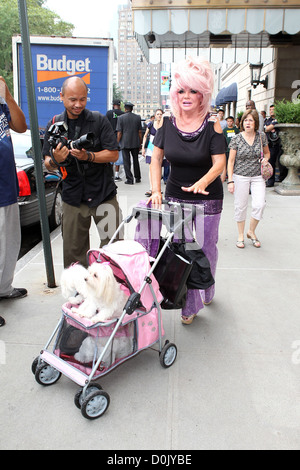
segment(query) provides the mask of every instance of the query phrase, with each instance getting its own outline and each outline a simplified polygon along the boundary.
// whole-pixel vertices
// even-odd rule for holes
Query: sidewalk
[[[110,406],[104,416],[94,421],[85,420],[74,404],[74,397],[79,387],[64,376],[53,386],[45,387],[38,385],[31,371],[31,363],[47,342],[61,315],[62,299],[59,288],[49,289],[47,284],[42,243],[18,262],[14,286],[28,288],[29,296],[19,301],[0,301],[0,314],[6,318],[6,325],[0,329],[0,381],[1,385],[0,432],[0,449],[97,449],[134,450],[151,449],[168,451],[202,449],[300,449],[300,405],[299,400],[300,380],[300,323],[299,318],[300,296],[300,197],[279,196],[272,187],[267,189],[267,206],[264,219],[259,226],[257,234],[262,244],[262,249],[256,249],[247,241],[245,250],[236,249],[237,230],[233,217],[233,198],[224,184],[225,198],[220,230],[219,259],[216,280],[216,295],[212,304],[201,311],[191,326],[183,326],[180,321],[180,311],[163,311],[163,318],[166,337],[177,345],[178,355],[174,366],[164,370],[155,351],[148,348],[98,381],[110,397]],[[148,178],[148,165],[141,161],[142,183],[130,186],[118,182],[120,202],[125,216],[149,189]],[[52,246],[56,280],[58,284],[62,268],[62,241],[59,228],[52,235]],[[97,247],[97,238],[94,229],[91,235],[92,247]]]

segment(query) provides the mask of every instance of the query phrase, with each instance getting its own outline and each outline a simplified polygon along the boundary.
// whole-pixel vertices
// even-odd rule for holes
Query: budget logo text
[[[76,60],[72,59],[67,59],[67,55],[62,55],[61,59],[51,59],[45,54],[37,54],[36,58],[37,60],[37,83],[63,78],[67,78],[74,75],[81,75],[85,82],[88,84],[90,83],[90,59],[88,58]]]

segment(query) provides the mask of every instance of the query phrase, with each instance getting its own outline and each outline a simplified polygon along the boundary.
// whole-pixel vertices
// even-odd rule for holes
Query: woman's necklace
[[[253,145],[255,138],[256,134],[255,132],[253,133],[251,132],[250,134],[245,132],[245,130],[242,134],[247,143],[251,146]]]
[[[187,120],[180,118],[176,118],[175,122],[178,129],[182,131],[187,133],[191,133],[195,132],[199,129],[200,129],[203,123],[203,119],[201,118],[202,119]]]
[[[206,127],[208,120],[209,115],[207,115],[204,119],[200,119],[190,122],[192,123],[187,124],[186,122],[182,121],[179,118],[179,125],[178,123],[178,119],[173,118],[173,124],[182,135],[188,136],[192,137],[197,135]]]

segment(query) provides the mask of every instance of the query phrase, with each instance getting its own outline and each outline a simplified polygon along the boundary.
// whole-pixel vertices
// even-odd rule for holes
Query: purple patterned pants
[[[220,220],[223,203],[223,200],[203,201],[180,201],[172,199],[175,202],[183,202],[188,204],[192,204],[196,206],[196,214],[193,220],[192,228],[196,240],[202,249],[207,258],[210,263],[211,273],[215,279],[218,256],[218,251],[217,246]],[[150,256],[155,257],[158,251],[161,227],[161,223],[156,220],[146,220],[138,223],[136,230],[135,240],[141,243],[146,249]],[[181,315],[186,316],[190,316],[200,311],[204,306],[203,302],[208,304],[213,299],[215,292],[215,284],[205,290],[188,289],[187,294],[186,304],[182,311]],[[185,230],[186,241],[189,242],[188,230]],[[138,204],[143,207],[146,203],[142,201]],[[180,237],[174,236],[174,242]]]

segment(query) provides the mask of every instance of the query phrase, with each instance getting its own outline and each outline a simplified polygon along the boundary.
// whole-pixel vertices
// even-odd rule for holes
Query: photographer
[[[47,126],[44,140],[43,153],[46,168],[50,171],[59,170],[63,176],[62,187],[63,211],[62,228],[63,242],[64,268],[75,262],[87,266],[86,254],[89,249],[89,231],[92,217],[95,221],[101,240],[101,246],[107,244],[121,221],[121,215],[116,196],[117,188],[114,182],[111,162],[115,162],[118,158],[118,145],[115,135],[107,118],[98,112],[92,112],[86,109],[88,89],[84,81],[78,77],[70,77],[62,84],[61,99],[66,109],[62,114],[51,119]]]
[[[275,117],[274,104],[272,104],[269,109],[270,113],[270,117],[265,119],[264,124],[264,129],[268,139],[268,143],[270,151],[270,162],[273,168],[273,173],[272,177],[267,180],[266,185],[268,187],[273,187],[275,182],[275,177],[276,163],[278,158],[279,173],[280,171],[279,181],[281,182],[287,175],[288,170],[280,162],[280,157],[282,154],[281,141],[278,132],[275,128],[277,121]]]

